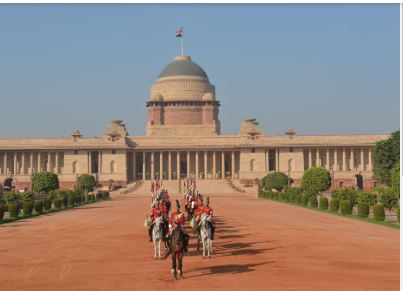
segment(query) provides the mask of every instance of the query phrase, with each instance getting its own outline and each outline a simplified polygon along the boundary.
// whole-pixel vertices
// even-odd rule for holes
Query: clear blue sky
[[[179,42],[175,37],[175,29],[183,25],[185,36],[185,52],[205,69],[211,81],[216,87],[217,99],[221,101],[220,116],[223,134],[238,132],[241,121],[246,118],[257,118],[266,134],[281,134],[290,126],[300,134],[379,133],[388,133],[399,128],[399,5],[340,5],[293,4],[285,5],[266,4],[256,5],[46,5],[2,5],[0,7],[0,137],[54,137],[67,136],[78,128],[86,136],[102,135],[108,122],[114,119],[123,119],[131,135],[141,135],[145,133],[146,115],[145,103],[149,100],[150,88],[161,70],[180,52]]]

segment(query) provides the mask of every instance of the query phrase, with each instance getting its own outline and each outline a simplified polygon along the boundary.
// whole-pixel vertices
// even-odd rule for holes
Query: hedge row
[[[355,199],[356,196],[350,192],[342,190],[335,195],[331,195],[334,197],[330,200],[326,197],[320,197],[318,202],[317,195],[310,195],[307,193],[281,192],[274,192],[258,191],[258,197],[275,200],[300,205],[304,207],[317,208],[319,207],[322,210],[329,211],[336,213],[341,213],[341,215],[351,215],[353,210],[354,205],[357,205],[357,212],[359,217],[368,218],[370,212],[370,208],[373,207],[373,214],[376,221],[385,221],[385,209],[384,205],[379,203],[373,204],[374,198],[366,192],[358,198],[360,199]],[[396,210],[398,219],[400,222],[400,209],[399,206]],[[342,198],[340,201],[338,197]]]
[[[67,191],[62,190],[58,191],[49,192],[48,195],[38,195],[32,192],[18,193],[9,193],[0,198],[0,223],[3,219],[7,209],[8,211],[10,221],[19,218],[22,210],[23,217],[27,217],[32,216],[34,209],[37,216],[45,212],[57,211],[63,209],[71,208],[85,204],[95,202],[101,200],[105,200],[110,198],[110,193],[107,191],[100,191],[96,194],[84,194],[80,191],[68,190]]]

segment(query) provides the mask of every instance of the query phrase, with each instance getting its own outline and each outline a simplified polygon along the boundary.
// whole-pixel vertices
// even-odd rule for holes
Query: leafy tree
[[[392,169],[391,172],[391,185],[394,192],[400,197],[400,166],[398,162]]]
[[[332,195],[332,198],[335,198],[339,200],[339,201],[346,200],[350,201],[353,206],[357,204],[358,198],[358,193],[355,189],[349,188],[341,188],[333,191],[331,195]]]
[[[41,173],[36,173],[33,178],[33,190],[36,192],[43,192],[47,193],[52,190],[55,190],[59,188],[59,182],[57,174],[56,174],[49,172],[39,172]]]
[[[83,174],[81,175],[80,175],[77,182],[78,184],[78,188],[84,189],[86,192],[91,191],[92,191],[96,184],[95,177],[89,174]]]
[[[279,191],[281,191],[284,187],[288,185],[288,176],[285,174],[281,172],[271,172],[262,179],[263,187],[269,191],[274,188],[275,189]]]
[[[365,192],[359,192],[357,196],[357,202],[360,203],[367,203],[368,205],[372,207],[373,206],[377,203],[377,196],[375,193]]]
[[[331,178],[330,173],[326,169],[315,167],[311,167],[305,171],[302,178],[301,185],[304,191],[311,194],[312,195],[316,195],[328,189],[331,185]]]
[[[375,147],[374,154],[374,176],[377,181],[383,184],[391,185],[391,171],[394,166],[400,162],[400,130],[392,133],[390,137],[386,140],[381,141],[377,142]]]

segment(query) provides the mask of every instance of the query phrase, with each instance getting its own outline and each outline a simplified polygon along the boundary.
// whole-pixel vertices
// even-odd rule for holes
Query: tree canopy
[[[388,139],[377,142],[375,147],[373,159],[374,159],[374,175],[375,179],[379,182],[390,186],[392,182],[391,173],[392,168],[396,165],[400,163],[400,130],[392,133]]]
[[[271,172],[264,177],[262,181],[263,183],[263,187],[268,190],[275,189],[279,191],[281,191],[284,187],[288,185],[288,176],[285,174],[281,172]]]
[[[93,189],[96,185],[96,182],[95,177],[89,174],[83,174],[81,175],[80,175],[77,182],[78,184],[78,188],[83,189],[86,191],[92,191]]]
[[[312,167],[304,171],[301,183],[301,186],[305,192],[315,195],[328,189],[331,185],[331,177],[329,172],[325,169],[317,167]]]
[[[39,172],[41,173],[36,173],[33,177],[33,182],[32,180],[33,186],[33,190],[36,192],[44,192],[46,193],[52,190],[55,190],[59,188],[59,182],[57,174],[56,174],[49,172]]]

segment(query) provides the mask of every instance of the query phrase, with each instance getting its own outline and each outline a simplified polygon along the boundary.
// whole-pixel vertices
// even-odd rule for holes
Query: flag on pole
[[[176,37],[182,37],[183,35],[183,28],[179,28],[181,29],[177,29],[176,32]]]

